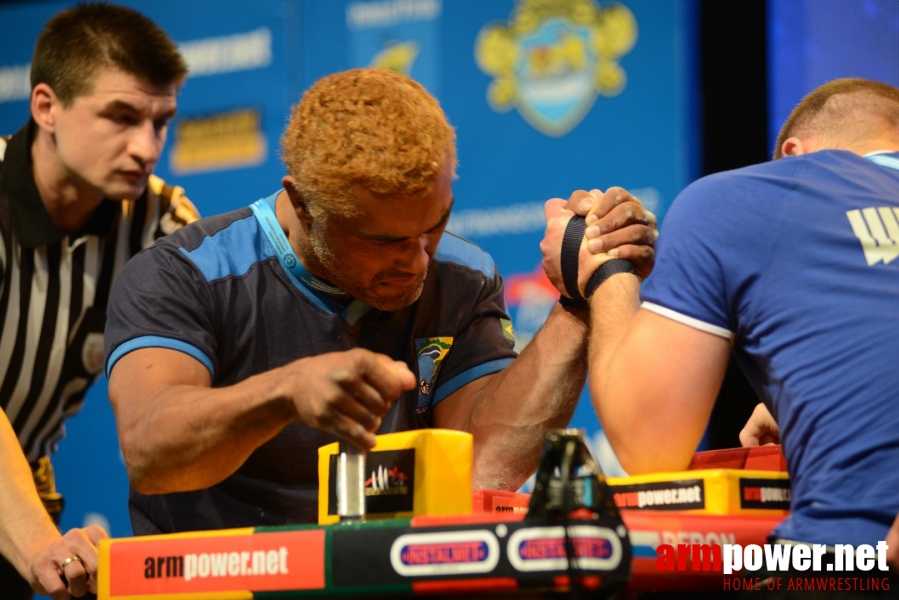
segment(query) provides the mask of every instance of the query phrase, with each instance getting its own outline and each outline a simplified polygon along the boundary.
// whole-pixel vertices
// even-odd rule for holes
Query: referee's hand
[[[97,545],[100,540],[109,538],[105,530],[97,526],[89,526],[82,529],[72,529],[41,551],[32,563],[30,583],[37,593],[51,596],[55,600],[68,600],[73,597],[83,597],[87,592],[98,593],[97,578],[98,558]]]

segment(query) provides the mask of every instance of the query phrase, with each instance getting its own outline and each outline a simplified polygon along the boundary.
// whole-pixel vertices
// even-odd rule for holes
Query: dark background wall
[[[699,13],[700,31],[699,51],[702,136],[702,174],[706,175],[770,160],[773,141],[768,140],[768,83],[766,29],[766,3],[761,1],[740,2],[701,0]],[[708,436],[709,449],[739,446],[739,432],[759,399],[732,359],[712,415]]]
[[[449,230],[469,238],[491,254],[506,281],[506,300],[519,349],[536,333],[559,297],[542,272],[539,244],[544,228],[543,203],[550,197],[567,197],[573,190],[624,186],[632,191],[661,218],[679,191],[700,175],[701,140],[698,49],[699,3],[695,0],[558,1],[489,0],[220,0],[216,3],[185,0],[118,0],[155,20],[180,45],[192,69],[178,100],[178,116],[170,126],[168,144],[155,172],[169,182],[183,186],[205,216],[242,207],[277,190],[284,170],[278,158],[280,133],[299,94],[321,76],[347,68],[390,65],[416,79],[437,97],[457,131],[459,166]],[[126,507],[127,484],[103,377],[90,391],[81,412],[69,420],[67,434],[54,458],[59,486],[67,498],[63,527],[98,521],[118,537],[130,533]],[[35,38],[48,17],[74,1],[6,4],[0,10],[0,133],[14,133],[28,117],[28,67]],[[611,453],[586,393],[570,425],[584,430],[595,453],[605,460]],[[486,41],[497,33],[515,48],[509,53]],[[91,463],[96,485],[84,481],[80,470]],[[510,83],[515,94],[493,93]]]

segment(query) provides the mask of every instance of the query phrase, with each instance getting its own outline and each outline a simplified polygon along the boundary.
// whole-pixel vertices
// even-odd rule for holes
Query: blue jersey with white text
[[[778,538],[814,543],[873,544],[882,539],[899,511],[899,195],[899,155],[886,153],[864,157],[845,151],[827,150],[705,177],[687,188],[675,201],[666,218],[657,248],[657,264],[642,290],[643,307],[696,328],[733,340],[735,357],[779,424],[792,485],[791,515],[774,530]]]

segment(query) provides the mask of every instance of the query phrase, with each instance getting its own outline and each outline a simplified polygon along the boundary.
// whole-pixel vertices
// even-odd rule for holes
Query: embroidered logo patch
[[[104,334],[95,332],[87,334],[82,349],[82,361],[85,371],[91,375],[96,375],[102,371],[104,364]]]
[[[430,406],[436,384],[438,375],[443,362],[452,347],[454,337],[441,336],[443,337],[419,338],[415,340],[416,349],[418,360],[419,386],[419,399],[417,412],[425,412]]]
[[[512,321],[507,319],[500,319],[501,326],[503,331],[504,337],[514,343],[515,339]]]

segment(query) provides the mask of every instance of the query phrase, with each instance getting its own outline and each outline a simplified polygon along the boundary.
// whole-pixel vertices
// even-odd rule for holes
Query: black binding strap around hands
[[[565,305],[587,307],[588,303],[579,291],[577,282],[578,278],[579,251],[586,227],[584,216],[575,215],[569,220],[563,237],[560,258],[561,273],[564,285],[570,299],[566,299],[564,294],[561,299]],[[567,305],[563,299],[568,300]]]
[[[584,217],[576,215],[570,219],[563,237],[560,258],[561,273],[566,290],[571,298],[564,295],[560,296],[560,303],[564,306],[582,308],[589,307],[589,299],[593,293],[603,282],[614,274],[623,273],[636,273],[636,267],[631,261],[623,259],[612,259],[603,264],[591,277],[586,286],[586,299],[580,292],[577,284],[579,260],[579,251],[586,227]]]
[[[602,264],[593,274],[585,286],[586,296],[589,299],[600,285],[607,279],[613,275],[620,273],[627,273],[636,274],[636,267],[630,260],[614,258]]]

